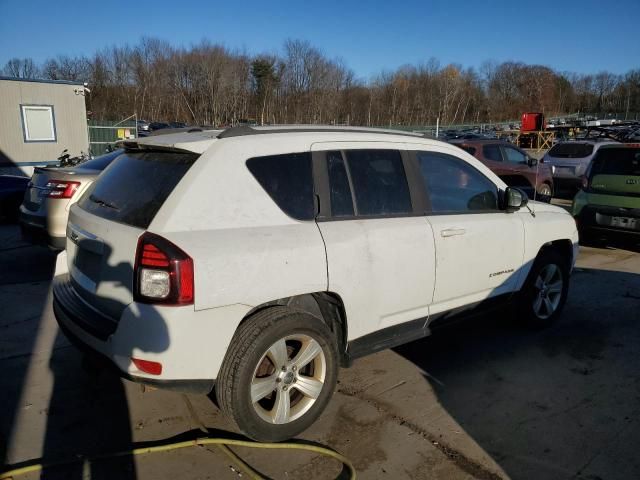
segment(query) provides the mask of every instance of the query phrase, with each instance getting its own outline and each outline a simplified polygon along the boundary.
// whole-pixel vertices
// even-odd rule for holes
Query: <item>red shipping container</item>
[[[521,131],[524,132],[539,131],[544,130],[544,114],[537,112],[528,112],[522,114],[521,123]]]

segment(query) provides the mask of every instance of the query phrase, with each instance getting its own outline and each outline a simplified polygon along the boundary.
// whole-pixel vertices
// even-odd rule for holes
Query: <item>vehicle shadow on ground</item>
[[[617,249],[630,251],[636,253],[640,253],[640,240],[629,238],[622,238],[618,237],[614,238],[606,238],[601,238],[590,239],[589,241],[581,241],[581,245],[604,250]]]
[[[0,367],[3,373],[0,377],[0,454],[0,459],[5,464],[9,453],[11,437],[15,434],[15,427],[18,418],[30,404],[23,394],[36,347],[37,334],[43,310],[47,301],[49,285],[53,272],[55,257],[48,249],[29,245],[21,241],[20,232],[16,225],[2,224],[0,228],[0,306],[2,310],[0,317]]]
[[[432,336],[394,349],[424,371],[443,408],[512,478],[613,478],[612,471],[620,478],[635,478],[640,470],[640,464],[633,446],[640,444],[640,430],[631,424],[636,421],[640,396],[640,326],[637,321],[640,308],[640,275],[602,270],[580,269],[573,276],[572,290],[582,301],[572,301],[571,291],[563,314],[556,325],[536,332],[519,326],[509,312],[476,318],[441,330]]]
[[[96,456],[104,453],[130,450],[132,443],[131,421],[123,381],[115,372],[83,356],[73,347],[55,353],[50,359],[49,368],[55,379],[47,413],[47,422],[42,457],[44,463],[61,459],[75,459]],[[131,456],[123,456],[102,461],[83,461],[63,466],[53,466],[42,471],[41,479],[114,479],[136,479],[135,465]],[[58,338],[65,339],[64,335],[58,331]]]
[[[71,346],[56,324],[51,307],[51,286],[56,256],[45,248],[22,244],[15,233],[13,226],[3,226],[1,233],[8,236],[0,252],[0,293],[4,301],[5,313],[0,325],[17,352],[1,352],[0,365],[7,374],[0,381],[3,392],[0,405],[2,411],[0,453],[4,465],[23,462],[40,456],[43,464],[65,460],[72,460],[109,452],[128,450],[133,445],[128,404],[122,380],[112,371],[84,359],[81,353]],[[74,463],[68,466],[55,466],[43,469],[40,478],[71,479],[75,478],[110,479],[126,479],[137,478],[132,457],[124,456],[106,461]],[[27,319],[25,317],[25,301],[29,303]]]

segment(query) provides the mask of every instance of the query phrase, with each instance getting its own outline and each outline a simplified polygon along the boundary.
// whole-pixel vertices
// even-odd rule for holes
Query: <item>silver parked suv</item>
[[[570,188],[571,189],[576,189],[580,187],[583,176],[596,153],[601,146],[618,142],[612,141],[582,140],[575,140],[571,141],[561,142],[553,146],[544,156],[543,162],[551,167],[554,184],[557,190]]]

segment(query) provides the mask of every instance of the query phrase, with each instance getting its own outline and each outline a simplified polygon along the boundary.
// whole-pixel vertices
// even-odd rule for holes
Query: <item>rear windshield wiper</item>
[[[90,195],[89,199],[95,203],[101,206],[106,207],[117,210],[119,210],[119,208],[115,205],[98,198],[93,195]]]

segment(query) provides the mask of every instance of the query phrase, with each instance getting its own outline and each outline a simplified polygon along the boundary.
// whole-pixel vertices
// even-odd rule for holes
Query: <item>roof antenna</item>
[[[528,202],[526,205],[526,207],[529,211],[533,218],[534,217],[535,219],[536,215],[535,212],[530,206]],[[535,199],[535,195],[534,193],[534,197]]]
[[[534,196],[533,200],[536,201],[537,195],[537,188],[538,182],[539,168],[540,160],[538,159],[536,159],[536,171],[534,189]]]

